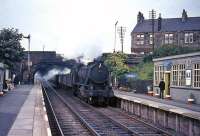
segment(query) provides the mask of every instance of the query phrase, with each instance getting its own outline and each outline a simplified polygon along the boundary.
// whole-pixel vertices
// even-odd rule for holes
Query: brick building
[[[164,45],[181,46],[188,46],[192,48],[200,48],[200,17],[189,17],[186,12],[187,11],[183,10],[181,18],[162,18],[160,13],[158,19],[155,19],[154,32],[155,42],[154,47],[156,48]],[[145,19],[142,13],[140,12],[139,11],[137,18],[137,23],[136,25],[131,33],[131,52],[134,53],[148,53],[152,52],[153,39],[152,30],[152,20],[150,19]]]

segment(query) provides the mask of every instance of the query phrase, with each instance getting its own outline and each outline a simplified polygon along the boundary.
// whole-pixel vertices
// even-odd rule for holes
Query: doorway
[[[166,97],[166,95],[170,95],[170,77],[171,79],[170,75],[170,71],[165,71],[165,77],[164,75],[165,79],[164,77],[165,84],[164,97]]]

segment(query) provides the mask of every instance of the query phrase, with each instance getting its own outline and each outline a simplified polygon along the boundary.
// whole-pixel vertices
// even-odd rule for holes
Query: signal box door
[[[165,83],[164,98],[166,95],[170,95],[170,72],[166,71],[165,74],[164,78],[165,77],[164,79]]]

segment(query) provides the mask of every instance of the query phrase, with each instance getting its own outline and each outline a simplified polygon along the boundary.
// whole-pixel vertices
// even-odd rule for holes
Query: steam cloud
[[[98,57],[102,54],[103,50],[102,52],[102,47],[99,45],[94,44],[92,45],[87,44],[85,45],[78,48],[80,49],[77,49],[77,53],[76,51],[73,56],[72,56],[68,58],[74,59],[78,62],[80,62],[84,64],[88,64],[86,63],[93,61],[93,59]]]
[[[54,77],[55,75],[60,74],[66,74],[70,73],[70,69],[68,68],[64,68],[63,70],[59,69],[51,69],[50,72],[49,70],[47,74],[42,77],[46,80],[48,80]]]
[[[42,79],[48,80],[54,77],[55,75],[60,74],[66,74],[70,73],[71,70],[69,68],[59,69],[53,68],[55,69],[50,69],[52,70],[48,71],[48,73],[43,76],[38,72],[35,74],[34,79],[35,81],[33,82],[36,82]]]

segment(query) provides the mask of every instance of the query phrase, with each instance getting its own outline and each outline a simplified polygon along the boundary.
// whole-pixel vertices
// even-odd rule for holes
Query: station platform
[[[128,92],[116,90],[114,90],[114,92],[115,96],[120,98],[127,99],[127,100],[139,103],[152,107],[168,111],[183,115],[187,117],[193,118],[199,120],[200,120],[200,105],[196,104],[191,104],[183,103],[172,100],[162,99],[151,96],[150,96],[143,94],[137,94],[133,92]]]
[[[170,132],[174,135],[181,136],[200,136],[200,106],[196,104],[188,104],[179,102],[172,100],[167,100],[154,97],[143,94],[137,94],[133,92],[128,92],[116,90],[114,90],[114,95],[118,98],[117,103],[117,104],[122,110],[131,114],[137,115],[137,116],[146,121],[153,123],[155,126],[164,128],[168,131]]]
[[[18,85],[16,88],[8,92],[2,96],[0,98],[0,136],[46,136],[51,135],[49,127],[48,120],[44,106],[44,104],[42,96],[42,90],[40,86],[41,85]]]

